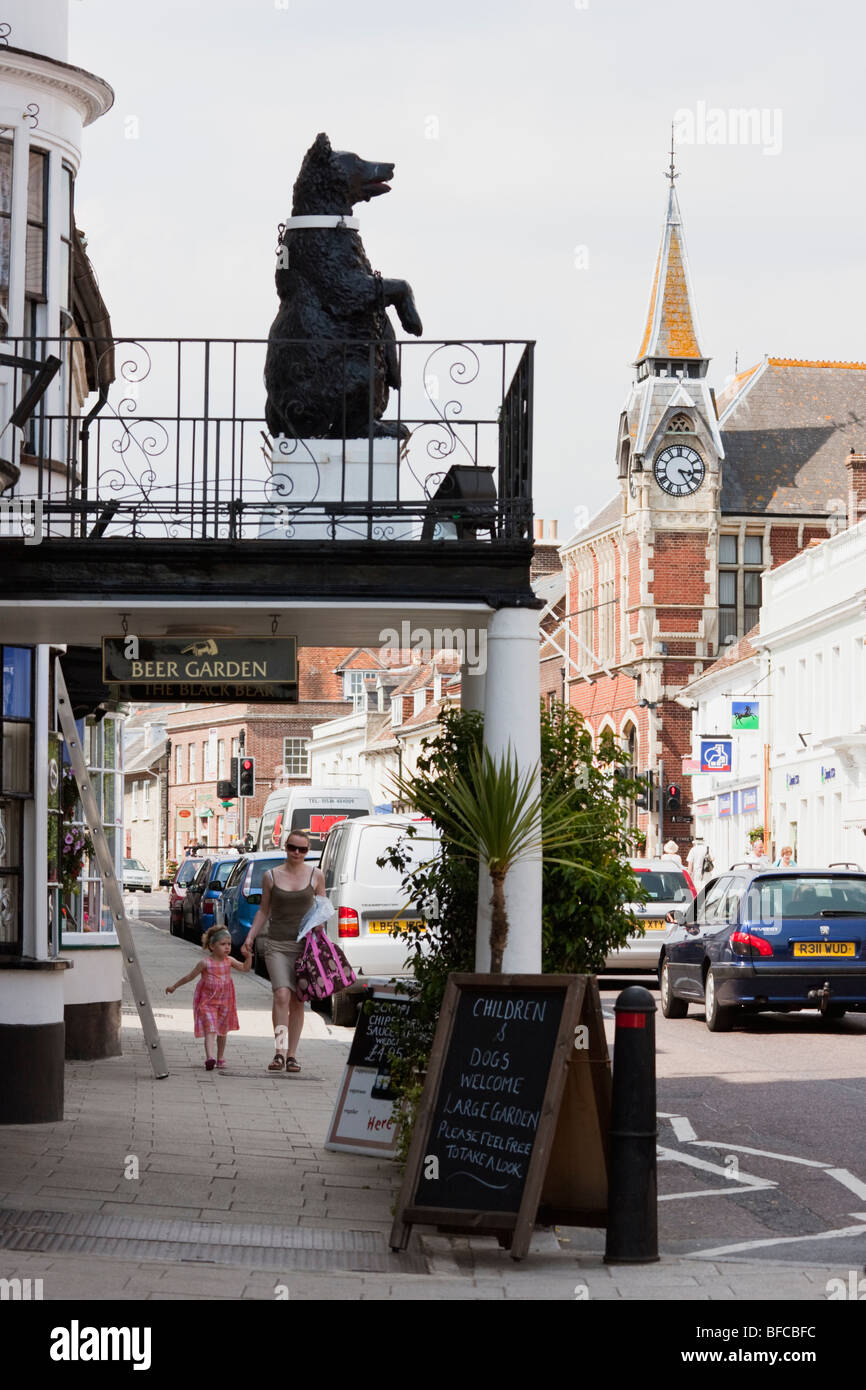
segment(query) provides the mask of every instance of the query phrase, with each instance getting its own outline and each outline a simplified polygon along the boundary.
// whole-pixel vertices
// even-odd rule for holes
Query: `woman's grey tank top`
[[[272,876],[271,903],[271,912],[268,930],[268,938],[273,941],[296,941],[301,921],[313,905],[315,900],[311,874],[310,884],[300,890],[284,890],[277,885]]]

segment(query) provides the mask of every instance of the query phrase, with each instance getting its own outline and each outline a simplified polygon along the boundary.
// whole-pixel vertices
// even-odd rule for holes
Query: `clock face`
[[[654,474],[659,485],[664,491],[673,496],[684,496],[696,492],[703,482],[705,471],[704,463],[698,453],[689,446],[675,445],[665,448],[657,457],[654,464]]]

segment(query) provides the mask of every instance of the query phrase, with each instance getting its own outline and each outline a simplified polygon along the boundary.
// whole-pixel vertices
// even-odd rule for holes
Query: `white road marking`
[[[722,1143],[717,1141],[700,1140],[694,1139],[695,1146],[703,1146],[756,1156],[765,1157],[791,1163],[823,1169],[829,1169],[832,1165],[828,1163],[772,1152],[735,1144]],[[866,1188],[865,1190],[857,1195],[866,1195]]]
[[[757,1240],[696,1252],[690,1257],[705,1258],[713,1258],[780,1245],[861,1235],[866,1235],[866,1225],[861,1225],[825,1231],[803,1236],[774,1238]],[[862,1223],[866,1222],[866,1212],[849,1214]]]
[[[717,1195],[735,1195],[746,1191],[751,1192],[759,1189],[754,1185],[746,1187],[738,1186],[732,1182],[728,1187],[717,1189],[703,1189],[699,1191],[694,1190],[670,1194],[661,1195],[657,1197],[658,1202],[673,1200],[701,1198]],[[761,1186],[771,1187],[775,1184],[768,1183]]]
[[[728,1169],[679,1151],[659,1146],[657,1150],[658,1160],[676,1162],[723,1177],[728,1177]],[[731,1191],[741,1191],[777,1187],[777,1182],[739,1171],[735,1178],[731,1178]],[[703,1195],[699,1190],[691,1194],[697,1198]]]
[[[860,1198],[866,1199],[866,1183],[852,1175],[848,1170],[839,1168],[831,1168],[827,1170],[828,1175],[834,1178],[852,1191]]]
[[[671,1116],[671,1124],[678,1142],[685,1143],[696,1141],[696,1134],[689,1120],[683,1116]]]

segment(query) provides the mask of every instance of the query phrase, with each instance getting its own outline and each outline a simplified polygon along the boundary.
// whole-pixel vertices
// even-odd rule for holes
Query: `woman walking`
[[[264,944],[265,959],[273,991],[273,1017],[275,1040],[275,1055],[267,1070],[296,1073],[300,1071],[296,1053],[304,1021],[304,1005],[296,991],[295,967],[304,944],[297,939],[301,922],[313,906],[316,896],[324,895],[324,877],[317,867],[308,873],[305,857],[309,850],[309,840],[303,831],[291,831],[285,840],[286,862],[263,875],[261,903],[242,948],[243,955],[251,960],[255,940],[262,927],[270,921]]]

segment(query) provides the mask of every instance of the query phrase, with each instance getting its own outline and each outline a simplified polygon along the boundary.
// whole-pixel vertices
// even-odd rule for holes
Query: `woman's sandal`
[[[280,1053],[276,1053],[271,1063],[268,1067],[269,1072],[283,1071],[286,1064],[286,1060]]]
[[[300,1072],[301,1068],[294,1056],[286,1058],[285,1069],[287,1072],[296,1073]]]

